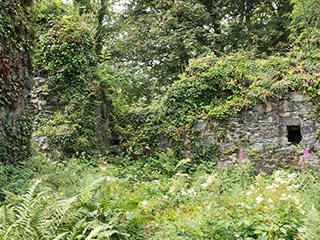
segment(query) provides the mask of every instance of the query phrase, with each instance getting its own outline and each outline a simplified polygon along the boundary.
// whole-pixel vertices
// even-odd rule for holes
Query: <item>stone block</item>
[[[215,141],[215,140],[213,136],[209,136],[211,137],[203,138],[199,139],[196,143],[197,146],[208,146],[216,142]]]
[[[243,118],[244,121],[247,122],[257,122],[258,118],[258,116],[251,112],[248,112],[250,113],[244,115]]]
[[[260,114],[265,112],[266,107],[265,106],[264,104],[260,104],[256,105],[253,109],[254,111],[260,113]]]
[[[273,145],[275,147],[284,146],[288,144],[288,138],[284,136],[280,137],[275,137],[273,140],[272,146]]]
[[[274,110],[273,106],[271,102],[267,102],[265,108],[265,112],[268,113]]]
[[[204,131],[206,128],[208,124],[208,121],[206,120],[197,120],[194,124],[194,129],[198,131]]]
[[[287,126],[297,126],[301,125],[302,121],[300,118],[296,117],[281,117],[280,119],[280,123]]]
[[[295,102],[301,102],[308,101],[309,99],[309,98],[297,92],[290,92],[290,99]]]
[[[276,115],[270,115],[268,118],[268,122],[270,123],[274,123],[274,124],[279,122],[279,117]]]
[[[282,117],[290,117],[292,114],[292,112],[282,112],[284,113],[280,113],[279,116]]]
[[[293,104],[290,102],[286,100],[285,100],[281,102],[279,108],[281,112],[292,112],[293,110]]]
[[[258,153],[260,153],[264,152],[264,144],[262,143],[256,143],[250,146],[250,148],[254,151]]]

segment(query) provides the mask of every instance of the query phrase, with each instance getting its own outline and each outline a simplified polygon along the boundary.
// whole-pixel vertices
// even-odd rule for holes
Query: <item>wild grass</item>
[[[312,171],[301,172],[288,170],[278,170],[270,175],[262,173],[255,175],[251,164],[230,166],[221,169],[215,168],[186,173],[175,165],[168,171],[155,171],[152,163],[144,164],[135,161],[115,165],[116,161],[101,157],[94,162],[87,162],[82,159],[72,159],[65,163],[54,162],[37,153],[31,160],[15,168],[1,167],[1,183],[3,199],[0,211],[0,239],[149,239],[153,240],[168,239],[293,239],[308,240],[318,236],[320,219],[319,210],[320,205],[319,186],[319,173]],[[170,163],[162,163],[167,167]]]

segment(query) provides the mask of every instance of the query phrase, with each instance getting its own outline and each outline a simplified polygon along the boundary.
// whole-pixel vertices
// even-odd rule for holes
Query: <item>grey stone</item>
[[[300,148],[289,142],[287,137],[288,133],[287,126],[300,126],[300,130],[302,135],[302,144],[306,147],[314,146],[313,151],[320,152],[320,141],[316,137],[317,129],[320,129],[320,122],[318,123],[312,115],[314,112],[314,103],[308,102],[308,98],[296,92],[285,95],[287,96],[277,101],[268,101],[264,104],[259,104],[242,113],[242,114],[234,117],[225,122],[213,120],[208,121],[204,120],[200,120],[195,123],[194,128],[200,131],[199,136],[201,137],[197,144],[205,145],[216,142],[216,133],[211,129],[216,129],[217,126],[225,129],[224,139],[219,139],[219,143],[221,154],[220,164],[222,165],[235,162],[238,157],[234,153],[233,148],[238,147],[245,149],[251,148],[257,155],[261,154],[262,163],[258,166],[265,166],[271,169],[278,166],[298,162],[297,157],[297,152]]]
[[[266,105],[265,112],[269,113],[269,112],[273,111],[273,107],[271,102],[267,102]]]
[[[256,143],[250,146],[250,148],[254,151],[260,153],[262,153],[264,150],[264,144],[262,143]]]
[[[292,112],[293,110],[293,104],[287,100],[282,101],[280,104],[280,108],[279,106],[280,111],[285,112]]]
[[[293,114],[290,112],[283,112],[278,115],[281,117],[289,117]]]
[[[208,121],[206,120],[197,120],[194,124],[194,129],[198,131],[204,131],[206,128],[208,124]]]
[[[308,101],[309,99],[309,98],[297,92],[290,92],[290,99],[295,102],[299,102]]]
[[[281,118],[280,119],[280,123],[284,124],[282,125],[291,126],[297,126],[301,125],[302,121],[300,118],[299,118],[283,117]]]
[[[288,138],[284,136],[280,137],[275,137],[273,140],[272,146],[273,145],[275,147],[284,146],[288,144]]]
[[[213,143],[215,142],[215,140],[213,136],[210,136],[210,137],[199,139],[196,143],[196,145],[200,146],[198,145],[204,146],[208,146]]]
[[[264,113],[266,109],[266,108],[264,104],[260,104],[256,105],[253,109],[255,111],[259,113]]]
[[[160,136],[159,141],[159,147],[162,148],[168,148],[170,146],[170,142],[169,139],[163,136]]]

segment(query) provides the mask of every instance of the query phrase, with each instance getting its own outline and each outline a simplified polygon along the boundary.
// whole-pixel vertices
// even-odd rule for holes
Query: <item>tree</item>
[[[140,73],[146,79],[144,83],[138,83],[146,89],[145,93],[145,97],[150,98],[153,92],[158,93],[173,82],[188,63],[189,59],[206,52],[211,41],[210,33],[212,20],[210,15],[202,4],[195,0],[187,1],[150,1],[138,0],[131,3],[126,11],[115,26],[114,40],[109,42],[108,49],[111,53],[111,57],[120,62],[133,72]]]
[[[290,19],[289,14],[293,8],[289,0],[265,0],[261,1],[255,0],[224,0],[212,1],[208,0],[170,1],[157,1],[135,0],[130,2],[126,10],[114,26],[113,40],[107,43],[112,58],[119,62],[130,71],[141,76],[140,81],[134,82],[135,87],[147,89],[144,96],[151,99],[153,93],[158,94],[162,92],[176,80],[178,75],[184,70],[190,59],[213,52],[219,55],[241,49],[253,51],[257,54],[265,53],[270,54],[281,47],[288,40]]]

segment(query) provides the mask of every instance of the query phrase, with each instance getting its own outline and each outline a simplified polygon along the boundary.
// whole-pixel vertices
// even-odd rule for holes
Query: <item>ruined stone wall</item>
[[[31,131],[31,122],[29,117],[25,110],[26,103],[32,83],[31,74],[31,69],[30,50],[31,52],[30,31],[26,14],[26,9],[24,5],[31,1],[7,0],[0,0],[0,90],[0,162],[9,163],[17,163],[25,159],[29,156],[29,147]]]
[[[249,159],[255,161],[255,164],[265,169],[271,169],[278,166],[283,166],[294,165],[303,168],[311,165],[317,168],[318,164],[318,152],[320,149],[320,143],[318,137],[318,131],[320,124],[316,117],[315,106],[310,99],[296,92],[290,92],[280,100],[272,101],[271,100],[253,107],[226,122],[222,122],[214,120],[200,120],[195,123],[195,129],[200,132],[200,138],[197,144],[206,145],[215,143],[219,145],[221,156],[218,164],[224,164],[236,162],[243,162]]]

